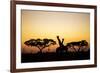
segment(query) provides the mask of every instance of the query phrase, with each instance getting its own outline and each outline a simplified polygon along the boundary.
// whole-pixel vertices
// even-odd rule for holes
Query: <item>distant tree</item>
[[[70,47],[70,49],[75,51],[76,52],[77,52],[76,48],[73,46],[80,46],[81,45],[81,41],[76,41],[78,42],[70,42],[65,45],[68,47]]]
[[[81,42],[80,47],[78,51],[82,50],[83,45],[84,46],[87,47],[88,46],[88,42],[85,40],[81,40]],[[86,49],[85,47],[84,49]]]
[[[72,46],[75,51],[76,53],[77,51],[74,47],[74,46],[78,46],[79,47],[78,52],[80,51],[83,46],[88,46],[88,42],[86,40],[82,40],[80,41],[67,43],[66,46],[71,48]]]
[[[81,45],[83,46],[87,46],[88,44],[89,43],[85,40],[81,40]]]
[[[52,39],[48,39],[46,38],[44,39],[31,39],[27,41],[24,42],[25,45],[29,46],[33,46],[38,47],[38,48],[40,51],[41,53],[43,49],[50,46],[51,45],[55,45],[56,43],[57,42]]]

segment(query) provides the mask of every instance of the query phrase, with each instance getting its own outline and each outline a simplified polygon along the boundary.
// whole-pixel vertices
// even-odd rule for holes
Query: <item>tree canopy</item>
[[[51,45],[55,45],[56,43],[57,42],[52,39],[48,39],[46,38],[42,39],[38,38],[39,39],[31,39],[27,41],[24,42],[25,45],[30,46],[34,46],[39,48],[39,49],[41,53],[43,49],[50,46]]]

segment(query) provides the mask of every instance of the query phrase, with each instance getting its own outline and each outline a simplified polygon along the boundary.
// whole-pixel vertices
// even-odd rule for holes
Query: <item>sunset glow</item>
[[[64,44],[68,43],[69,42],[75,41],[86,40],[89,44],[90,42],[90,14],[88,13],[79,13],[65,12],[61,12],[45,11],[36,11],[32,10],[34,11],[28,10],[22,10],[21,13],[21,35],[22,45],[22,49],[26,49],[25,48],[24,42],[28,40],[34,38],[32,39],[42,38],[40,39],[47,38],[52,39],[58,42],[56,36],[59,35],[61,39],[64,38]],[[33,51],[34,52],[36,52],[36,50],[38,51],[38,49],[37,49]],[[29,51],[28,49],[27,51]]]

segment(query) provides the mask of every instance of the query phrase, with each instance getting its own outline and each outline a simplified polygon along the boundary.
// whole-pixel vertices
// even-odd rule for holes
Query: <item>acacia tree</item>
[[[80,40],[82,41],[75,42],[71,42],[66,44],[66,46],[71,48],[71,45],[75,51],[76,52],[80,52],[81,48],[84,46],[88,46],[88,42],[85,40]],[[79,46],[79,47],[78,51],[73,47],[75,46]]]
[[[88,42],[85,40],[81,40],[81,42],[80,47],[78,51],[82,50],[81,49],[81,47],[86,46],[88,46]]]
[[[48,39],[46,38],[44,39],[31,39],[27,41],[24,42],[25,45],[33,47],[33,46],[38,47],[38,48],[42,54],[42,50],[45,48],[50,46],[51,45],[55,45],[56,43],[57,42],[52,39]]]

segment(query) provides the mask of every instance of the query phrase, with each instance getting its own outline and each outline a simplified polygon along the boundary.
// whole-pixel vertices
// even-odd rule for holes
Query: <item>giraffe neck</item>
[[[65,46],[63,44],[63,42],[64,40],[61,41],[59,38],[59,36],[57,37],[60,48],[61,47]]]

